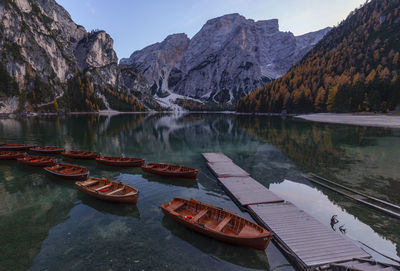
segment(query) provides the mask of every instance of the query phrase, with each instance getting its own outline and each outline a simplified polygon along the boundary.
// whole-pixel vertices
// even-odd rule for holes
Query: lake
[[[15,161],[0,161],[0,270],[260,270],[294,270],[279,250],[272,243],[265,252],[229,245],[192,232],[164,216],[159,206],[175,197],[193,198],[234,211],[247,218],[252,219],[247,213],[242,213],[221,188],[206,166],[201,152],[223,152],[260,182],[284,199],[292,202],[328,226],[332,215],[338,215],[339,223],[347,229],[346,235],[361,247],[360,241],[398,260],[400,253],[400,224],[398,220],[307,181],[301,174],[312,172],[350,187],[400,205],[400,130],[391,129],[316,123],[290,118],[225,114],[194,114],[133,114],[109,116],[93,115],[72,115],[65,117],[35,117],[24,119],[0,119],[0,142],[63,146],[67,149],[98,151],[108,155],[122,155],[145,158],[147,162],[162,162],[180,164],[200,169],[198,180],[176,180],[143,173],[140,168],[115,168],[97,165],[95,161],[74,160],[58,157],[60,161],[83,165],[90,170],[91,176],[112,178],[131,185],[140,191],[137,206],[112,204],[92,198],[75,189],[73,182],[52,177],[41,169],[20,165]],[[380,261],[385,259],[374,254]]]

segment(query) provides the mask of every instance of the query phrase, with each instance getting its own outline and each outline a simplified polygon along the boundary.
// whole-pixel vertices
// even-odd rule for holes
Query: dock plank
[[[356,258],[370,257],[370,255],[354,244],[329,228],[292,204],[285,201],[285,203],[251,205],[248,208],[260,218],[269,228],[273,230],[280,240],[307,266],[312,266],[330,263],[340,260],[341,261],[349,260]],[[296,213],[296,219],[289,220],[293,228],[282,222],[282,217],[288,214],[292,215]],[[312,231],[304,233],[308,226]],[[300,226],[300,230],[296,233],[296,226]]]
[[[204,158],[207,160],[207,165],[217,178],[219,182],[230,195],[239,204],[252,214],[257,220],[261,224],[273,231],[275,240],[285,251],[289,251],[289,255],[294,256],[298,265],[305,270],[314,270],[317,266],[352,260],[354,258],[371,258],[369,254],[356,245],[349,239],[334,231],[327,225],[325,225],[291,203],[285,201],[255,180],[245,171],[238,166],[228,157],[221,153],[203,153]]]
[[[232,162],[232,160],[228,157],[222,153],[220,152],[218,153],[204,153],[202,154],[205,159],[210,163],[221,162]]]
[[[248,173],[232,162],[220,162],[210,163],[208,162],[207,164],[211,170],[218,178],[227,177],[246,177],[250,175],[249,173]]]
[[[235,177],[217,178],[220,182],[239,202],[243,206],[254,204],[264,203],[279,202],[283,202],[284,200],[280,198],[265,187],[252,178],[247,176],[245,177]]]

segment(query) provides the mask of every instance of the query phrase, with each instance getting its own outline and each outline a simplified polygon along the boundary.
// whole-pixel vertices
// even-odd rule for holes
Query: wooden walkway
[[[371,256],[359,247],[354,244],[351,240],[334,231],[309,215],[291,203],[285,201],[255,180],[245,171],[233,163],[233,161],[221,153],[203,153],[204,158],[207,160],[207,165],[217,178],[219,182],[222,186],[241,208],[247,211],[261,224],[270,230],[274,231],[274,239],[291,260],[302,270],[316,270],[316,268],[340,262],[350,261],[356,258],[370,258]]]

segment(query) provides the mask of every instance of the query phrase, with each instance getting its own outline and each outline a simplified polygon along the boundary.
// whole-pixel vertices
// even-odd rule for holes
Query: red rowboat
[[[18,158],[24,157],[25,155],[24,153],[18,152],[2,151],[0,151],[0,160],[16,160]]]
[[[36,145],[28,144],[4,144],[0,146],[0,150],[9,151],[18,151],[27,150],[35,146]]]
[[[198,170],[196,169],[190,168],[183,166],[158,163],[160,164],[151,163],[141,167],[143,171],[151,173],[169,177],[184,178],[196,179],[198,174]]]
[[[89,152],[77,150],[75,151],[73,151],[61,152],[61,156],[62,155],[69,158],[77,159],[81,159],[90,160],[100,157],[100,153],[96,152]]]
[[[193,199],[188,200],[181,198],[174,198],[170,203],[162,204],[161,207],[164,214],[192,230],[224,242],[226,242],[237,245],[249,247],[261,250],[266,249],[272,237],[272,232],[270,232],[258,225],[229,211],[208,204],[202,203]]]
[[[138,198],[138,190],[126,184],[125,184],[104,178],[90,178],[82,182],[76,182],[75,184],[79,190],[92,196],[100,199],[113,202],[129,204],[136,205]]]
[[[89,170],[83,167],[73,165],[69,164],[57,164],[57,165],[45,167],[44,169],[48,172],[57,176],[65,179],[82,180],[86,180],[89,174]]]
[[[27,165],[40,167],[51,166],[55,165],[56,163],[55,159],[51,157],[39,156],[27,156],[25,157],[16,159],[18,160],[18,161]]]
[[[110,166],[125,167],[139,167],[143,165],[145,160],[140,158],[134,158],[116,157],[106,156],[104,157],[96,158],[96,160],[98,163]]]
[[[60,154],[60,153],[65,151],[65,149],[64,148],[49,146],[39,146],[35,147],[28,149],[33,152],[41,153],[46,154]]]

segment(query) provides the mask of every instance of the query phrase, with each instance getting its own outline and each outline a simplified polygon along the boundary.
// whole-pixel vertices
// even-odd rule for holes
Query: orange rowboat
[[[141,167],[143,171],[168,177],[197,179],[198,171],[197,169],[190,168],[183,166],[167,164],[163,164],[161,163],[157,164],[153,163],[148,164]]]
[[[60,153],[65,151],[65,149],[63,148],[51,146],[38,146],[36,147],[30,148],[29,150],[33,152],[45,154],[60,154]]]
[[[100,157],[100,153],[96,152],[89,152],[77,150],[75,151],[61,152],[61,156],[62,155],[69,158],[75,159],[79,159],[92,160],[97,158]]]
[[[125,184],[104,178],[90,178],[82,182],[76,182],[75,184],[78,189],[83,192],[91,196],[104,200],[113,202],[129,204],[136,205],[138,198],[138,190],[126,184]]]
[[[116,157],[106,156],[104,157],[96,158],[96,160],[98,163],[110,166],[125,167],[140,167],[145,164],[144,163],[145,160],[140,158],[134,158]]]
[[[1,150],[8,151],[18,151],[27,150],[35,146],[36,145],[28,144],[4,144],[0,146],[0,152]]]
[[[51,157],[39,156],[27,156],[25,157],[16,159],[20,162],[27,165],[32,166],[40,167],[51,166],[55,165],[56,163],[55,159]]]
[[[21,158],[25,156],[25,154],[20,152],[1,151],[0,152],[0,160],[16,160],[17,158]]]
[[[203,203],[193,199],[188,200],[181,198],[174,198],[170,203],[162,204],[161,207],[164,214],[192,230],[218,240],[241,246],[244,246],[262,250],[266,249],[272,237],[272,232],[270,232],[258,225],[227,210]]]
[[[80,180],[85,180],[87,179],[89,174],[89,170],[83,167],[73,165],[69,164],[57,164],[57,165],[45,167],[46,168],[43,169],[52,174],[65,179]]]

